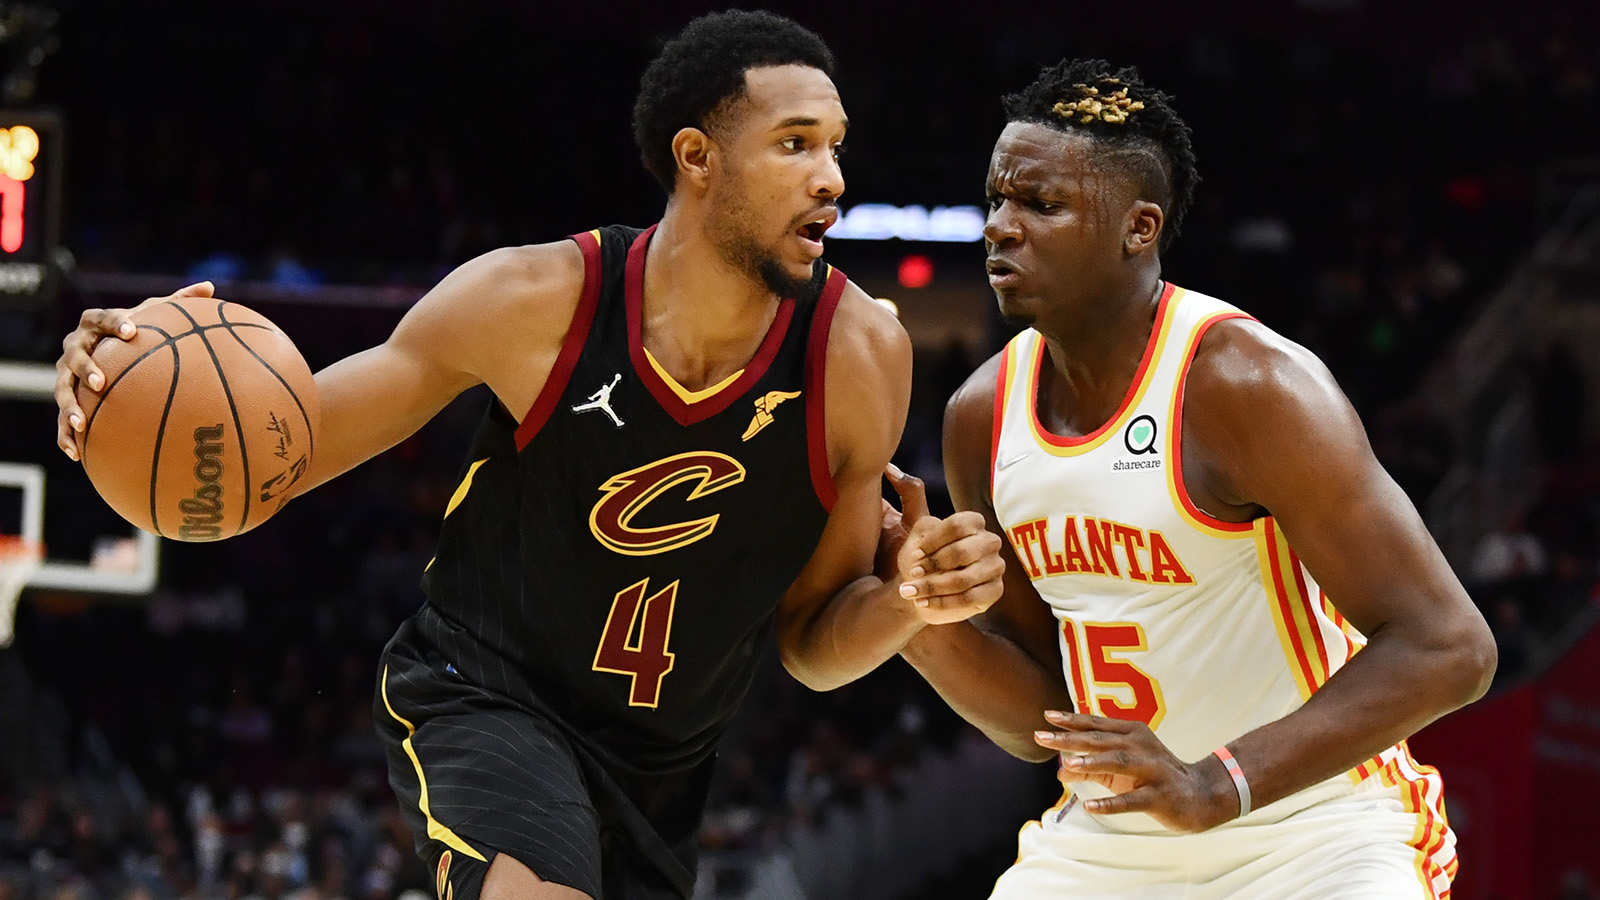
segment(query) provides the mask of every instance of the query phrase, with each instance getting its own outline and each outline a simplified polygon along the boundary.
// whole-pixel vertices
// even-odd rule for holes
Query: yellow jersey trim
[[[697,391],[691,391],[683,387],[679,383],[657,360],[647,348],[643,348],[645,357],[664,383],[669,387],[687,404],[693,404],[713,396],[740,378],[746,372],[743,367],[715,385]]]

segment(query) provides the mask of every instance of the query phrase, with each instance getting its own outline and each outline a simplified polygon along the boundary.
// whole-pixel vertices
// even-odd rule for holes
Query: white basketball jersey
[[[1196,346],[1212,323],[1246,314],[1214,298],[1167,284],[1163,290],[1146,352],[1122,405],[1103,427],[1079,438],[1050,434],[1039,422],[1035,403],[1041,367],[1051,365],[1039,332],[1026,329],[1005,347],[997,386],[991,479],[994,509],[1018,559],[1061,624],[1059,640],[1068,685],[1080,712],[1144,721],[1177,757],[1192,762],[1247,732],[1296,710],[1365,643],[1363,637],[1336,611],[1270,517],[1239,525],[1215,519],[1193,505],[1184,489],[1180,454],[1184,380]],[[1430,859],[1447,846],[1437,773],[1411,761],[1402,743],[1348,773],[1255,812],[1242,821],[1274,821],[1325,798],[1347,794],[1375,774],[1413,799]],[[1110,829],[1149,833],[1163,830],[1146,815],[1099,816]],[[1105,796],[1097,784],[1074,785],[1084,796]],[[1437,866],[1453,868],[1453,851]]]

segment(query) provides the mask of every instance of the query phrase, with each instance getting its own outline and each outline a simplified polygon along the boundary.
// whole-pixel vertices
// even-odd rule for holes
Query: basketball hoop
[[[16,608],[22,590],[42,564],[43,558],[42,548],[39,544],[14,535],[0,535],[0,648],[9,647],[13,640]]]

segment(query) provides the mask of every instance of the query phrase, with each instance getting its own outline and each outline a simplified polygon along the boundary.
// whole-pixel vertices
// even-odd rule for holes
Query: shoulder
[[[1224,319],[1208,329],[1197,348],[1186,379],[1186,409],[1232,411],[1240,414],[1269,415],[1295,407],[1327,408],[1328,403],[1348,404],[1331,372],[1313,352],[1252,319]]]
[[[992,356],[971,373],[949,399],[946,405],[946,426],[953,421],[961,425],[970,425],[977,421],[989,422],[993,417],[997,382],[1005,353],[1001,350]]]
[[[890,384],[903,381],[905,389],[909,391],[912,349],[910,338],[895,314],[853,282],[847,282],[835,311],[828,336],[827,359],[830,381],[837,372],[860,384]]]
[[[391,337],[389,343],[409,348],[415,353],[444,362],[498,388],[503,368],[519,355],[506,352],[512,346],[539,356],[548,348],[559,347],[578,304],[584,284],[585,268],[582,252],[572,240],[544,244],[502,248],[481,255],[455,268],[415,304]]]
[[[977,509],[988,505],[988,474],[993,451],[996,386],[1004,356],[1002,351],[995,354],[975,370],[952,395],[946,405],[943,427],[943,450],[947,479],[952,495],[964,509]]]
[[[863,477],[878,477],[900,440],[910,402],[912,355],[911,340],[894,314],[851,281],[843,291],[829,327],[825,357],[826,426],[830,469],[838,474],[848,466]]]
[[[1350,473],[1352,479],[1364,478],[1371,452],[1361,420],[1327,367],[1312,352],[1252,320],[1237,319],[1221,322],[1209,330],[1198,347],[1185,385],[1183,417],[1185,462],[1210,475],[1195,478],[1194,485],[1210,483],[1219,499],[1235,504],[1255,503],[1270,510],[1291,491],[1306,492],[1310,484],[1326,486]]]
[[[435,290],[446,289],[453,299],[464,301],[482,313],[504,312],[506,307],[529,307],[532,312],[552,307],[575,306],[583,288],[585,277],[585,261],[582,251],[575,241],[563,240],[544,244],[499,248],[468,261],[449,274]]]
[[[853,281],[847,281],[837,306],[831,327],[830,348],[836,346],[847,353],[870,357],[881,351],[910,353],[911,347],[910,339],[896,314],[884,303],[874,298]]]

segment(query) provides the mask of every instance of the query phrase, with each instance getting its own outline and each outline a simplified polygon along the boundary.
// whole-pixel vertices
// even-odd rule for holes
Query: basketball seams
[[[248,448],[244,436],[243,428],[227,377],[213,347],[204,332],[211,329],[201,327],[196,319],[182,306],[174,304],[174,308],[190,321],[196,333],[200,338],[211,358],[228,403],[235,426],[235,433],[243,468],[244,492],[244,506],[239,523],[231,537],[242,533],[249,520],[252,486]],[[221,305],[226,301],[218,301],[218,311],[220,316]]]
[[[137,328],[147,328],[162,335],[165,339],[128,363],[118,375],[100,393],[93,412],[89,414],[84,426],[84,437],[80,453],[86,455],[91,426],[112,391],[136,366],[161,349],[172,346],[175,359],[178,355],[175,346],[176,338],[158,326],[140,325]]]
[[[163,408],[161,419],[155,434],[155,441],[149,470],[150,492],[150,512],[152,529],[158,534],[163,534],[159,524],[157,499],[160,467],[159,462],[167,423],[177,390],[181,365],[181,354],[177,352],[176,340],[169,336],[169,340],[163,344],[172,346],[173,364],[168,396]]]
[[[80,388],[86,420],[80,446],[90,482],[119,515],[154,534],[192,541],[225,539],[246,532],[277,511],[289,475],[273,475],[270,457],[279,452],[293,430],[293,416],[299,415],[306,432],[294,436],[297,471],[302,471],[318,423],[314,381],[304,360],[279,327],[247,307],[211,298],[184,298],[146,309],[135,316],[136,338],[99,344],[92,352],[106,374],[106,387],[95,393]],[[194,480],[190,480],[186,430],[195,427]],[[275,497],[257,501],[256,479],[271,478],[261,489],[277,488]],[[208,368],[198,346],[182,344],[188,335],[198,335],[211,364]],[[213,339],[205,331],[224,329],[235,344]],[[267,424],[276,407],[288,416]],[[149,361],[170,350],[171,363]],[[184,353],[195,357],[186,371],[181,364]],[[259,345],[246,335],[267,331]],[[234,424],[232,439],[218,420]],[[258,434],[253,425],[258,419],[269,426]],[[225,456],[240,456],[223,469]],[[161,378],[167,378],[166,395],[161,395]]]
[[[305,428],[308,455],[314,457],[315,449],[314,445],[315,439],[314,430],[304,405],[296,391],[280,373],[235,332],[235,327],[253,327],[282,335],[278,329],[254,323],[235,323],[228,320],[223,307],[228,305],[225,301],[218,309],[219,319],[232,337],[281,384],[300,412]]]

